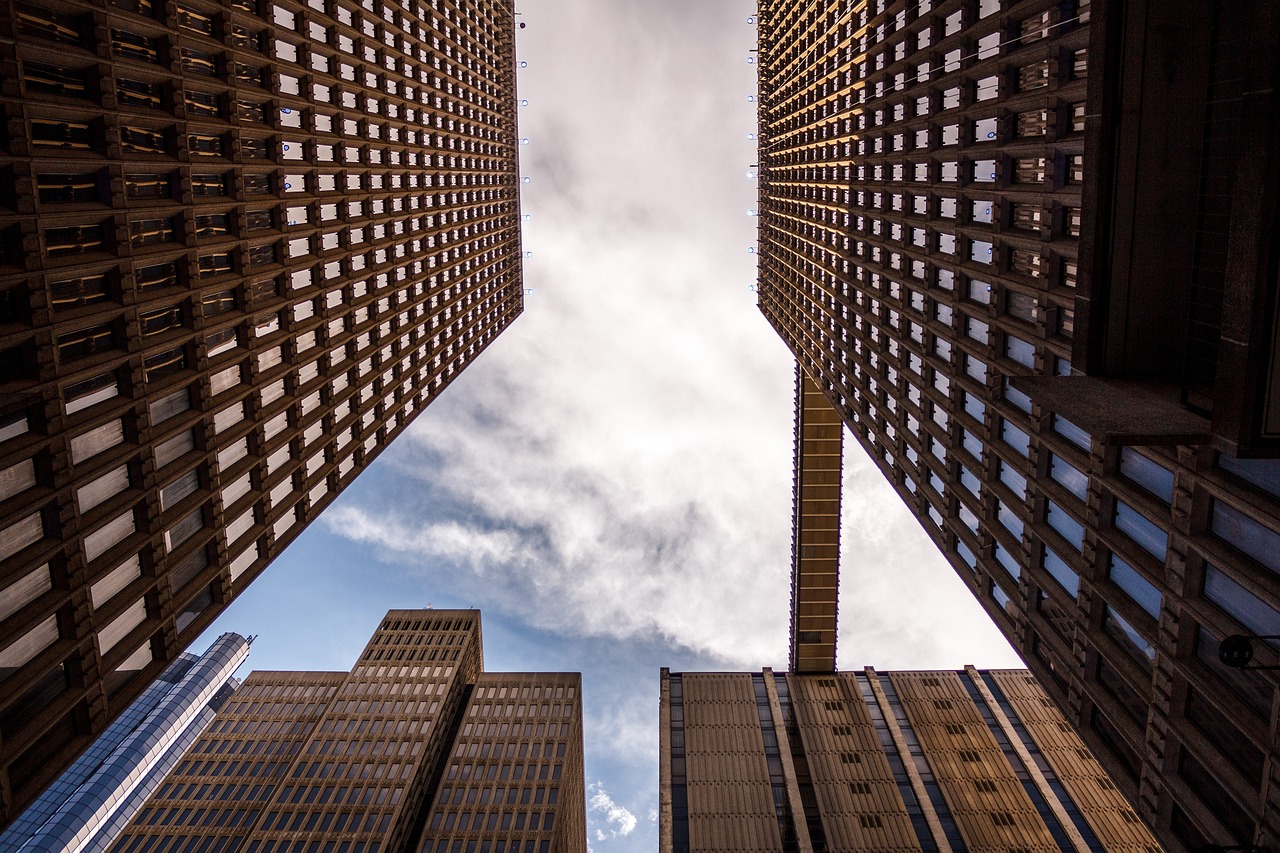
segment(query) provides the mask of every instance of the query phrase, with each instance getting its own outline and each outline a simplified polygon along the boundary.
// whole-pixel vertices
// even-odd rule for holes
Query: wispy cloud
[[[629,835],[636,829],[637,819],[629,810],[615,802],[600,782],[595,782],[587,787],[587,805],[589,812],[603,817],[604,828],[597,826],[595,830],[596,839],[601,842],[611,837],[624,837]]]

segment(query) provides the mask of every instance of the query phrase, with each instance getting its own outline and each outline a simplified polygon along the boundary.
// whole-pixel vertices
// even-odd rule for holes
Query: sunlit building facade
[[[1133,805],[1169,849],[1277,843],[1280,815],[1271,778],[1278,733],[1274,673],[1230,668],[1219,661],[1219,644],[1230,635],[1280,635],[1280,461],[1270,409],[1275,368],[1277,11],[1274,4],[1174,3],[1145,6],[1084,0],[989,0],[930,2],[767,0],[758,17],[760,184],[759,305],[811,381],[909,507]],[[1272,648],[1255,642],[1256,663],[1275,664]]]
[[[980,671],[970,667],[963,671],[798,673],[662,673],[660,717],[660,852],[747,850],[807,853],[862,850],[1034,850],[1159,853],[1161,849],[1100,766],[1049,703],[1033,677],[1026,670]]]
[[[115,853],[188,851],[278,853],[316,849],[339,853],[586,853],[581,685],[578,673],[484,673],[478,611],[389,611],[350,672],[253,672],[112,848]]]
[[[0,414],[0,825],[9,821],[145,688],[521,311],[513,2],[194,0],[169,5],[146,0],[54,0],[0,8],[2,87],[0,95]]]

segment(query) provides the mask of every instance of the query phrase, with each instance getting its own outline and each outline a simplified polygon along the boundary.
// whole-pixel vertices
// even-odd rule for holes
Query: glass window
[[[1070,421],[1058,415],[1053,415],[1052,422],[1054,431],[1082,449],[1089,451],[1091,447],[1091,438],[1088,433]]]
[[[1020,578],[1021,570],[1020,566],[1012,553],[997,542],[994,547],[995,556],[997,560],[1015,579]]]
[[[1120,456],[1120,474],[1139,485],[1168,504],[1172,502],[1172,497],[1174,478],[1173,472],[1151,460],[1129,447],[1123,447]]]
[[[1082,550],[1084,529],[1080,523],[1053,501],[1047,501],[1046,520],[1049,525],[1078,550]]]
[[[967,452],[976,459],[980,461],[982,458],[982,453],[983,449],[981,441],[973,434],[966,429],[962,429],[962,445]]]
[[[1250,631],[1258,635],[1280,635],[1280,615],[1271,607],[1213,565],[1205,563],[1204,596],[1216,604]]]
[[[1269,529],[1228,504],[1214,500],[1211,528],[1215,535],[1251,557],[1273,572],[1280,573],[1280,532]]]
[[[1030,436],[1007,420],[1001,419],[1000,435],[1004,442],[1024,456],[1028,456],[1030,445]]]
[[[1221,468],[1274,496],[1280,497],[1280,459],[1237,459],[1221,453],[1218,458],[1218,466]]]
[[[1025,497],[1027,488],[1027,482],[1025,477],[1012,466],[1003,460],[1000,460],[998,464],[998,473],[1000,481],[1015,493],[1020,498]]]
[[[1056,454],[1051,453],[1049,459],[1049,473],[1051,478],[1065,488],[1080,501],[1085,501],[1087,496],[1088,476]]]
[[[1007,609],[1011,597],[998,585],[993,585],[991,590],[993,597],[1002,609]]]
[[[1046,547],[1044,551],[1043,568],[1073,597],[1077,597],[1079,589],[1079,575],[1067,565],[1065,561],[1051,549]]]
[[[1155,659],[1155,650],[1151,642],[1112,608],[1108,605],[1105,610],[1104,621],[1104,627],[1110,635],[1131,653],[1135,652],[1138,659],[1149,663]]]
[[[4,678],[33,659],[59,639],[59,633],[56,616],[50,616],[0,650],[0,679]]]
[[[1001,501],[997,501],[997,517],[1001,524],[1017,538],[1020,540],[1022,538],[1024,526],[1022,520],[1008,507]]]
[[[1027,413],[1031,413],[1032,405],[1031,399],[1024,393],[1013,387],[1010,382],[1007,376],[1004,381],[1003,392],[1004,398],[1018,408]]]
[[[1168,534],[1125,502],[1117,500],[1113,520],[1114,526],[1162,563],[1165,559],[1168,543]]]
[[[1035,363],[1035,346],[1027,341],[1009,334],[1006,338],[1005,354],[1012,360],[1029,368],[1033,368]]]
[[[1110,558],[1108,576],[1120,588],[1138,605],[1153,618],[1158,620],[1162,601],[1162,596],[1159,590],[1134,568],[1113,553]]]

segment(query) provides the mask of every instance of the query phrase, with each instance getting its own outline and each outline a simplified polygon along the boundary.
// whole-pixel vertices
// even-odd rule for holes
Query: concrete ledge
[[[1184,408],[1176,398],[1146,383],[1087,376],[1011,377],[1012,387],[1026,394],[1035,402],[1072,422],[1089,433],[1099,444],[1162,445],[1201,445],[1211,443],[1211,425],[1208,420]]]

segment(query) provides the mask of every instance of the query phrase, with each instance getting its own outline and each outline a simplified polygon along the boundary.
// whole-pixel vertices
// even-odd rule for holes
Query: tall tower
[[[185,653],[179,656],[36,801],[0,835],[0,849],[30,853],[48,850],[103,853],[196,740],[240,683],[232,675],[248,658],[250,640],[230,632],[219,637],[202,656]]]
[[[802,673],[661,673],[660,852],[754,850],[805,853],[842,850],[993,851],[1022,850],[1159,852],[1160,848],[1080,740],[1070,732],[1027,671],[980,671],[970,667],[963,671]]]
[[[580,675],[567,673],[484,674],[478,611],[389,611],[350,673],[253,672],[112,848],[117,853],[212,850],[267,853],[329,845],[340,853],[448,853],[456,848],[481,853],[586,853]]]
[[[512,0],[467,3],[256,0],[55,0],[0,8],[0,410],[0,824],[8,821],[163,670],[522,310]]]
[[[1275,4],[1192,3],[1137,4],[1083,0],[853,0],[765,0],[759,10],[760,309],[794,353],[800,369],[883,473],[1163,844],[1172,850],[1277,844],[1280,820],[1272,777],[1278,721],[1274,673],[1224,664],[1219,648],[1253,649],[1253,665],[1277,663],[1275,646],[1255,638],[1280,633],[1280,450],[1271,416],[1276,359],[1277,92],[1280,25]]]

